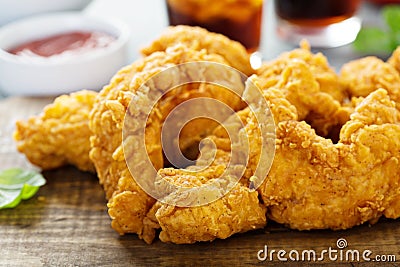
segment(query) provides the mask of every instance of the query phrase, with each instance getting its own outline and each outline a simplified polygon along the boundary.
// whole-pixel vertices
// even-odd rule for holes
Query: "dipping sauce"
[[[73,31],[50,36],[45,38],[34,40],[17,46],[7,51],[10,53],[21,56],[38,57],[51,57],[65,54],[72,55],[85,53],[94,49],[103,48],[108,46],[117,39],[109,34],[101,32],[95,32]]]

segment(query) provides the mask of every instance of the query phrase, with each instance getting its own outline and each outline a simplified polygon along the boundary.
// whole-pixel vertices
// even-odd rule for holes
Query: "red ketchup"
[[[69,54],[81,54],[94,49],[107,47],[111,43],[117,39],[113,36],[102,32],[93,32],[73,31],[50,36],[45,38],[31,41],[17,46],[7,51],[15,55],[39,57],[51,57],[56,55]]]

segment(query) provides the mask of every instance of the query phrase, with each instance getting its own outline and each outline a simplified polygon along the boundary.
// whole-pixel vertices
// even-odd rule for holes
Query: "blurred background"
[[[106,16],[115,16],[126,22],[130,26],[132,33],[130,49],[130,60],[133,60],[139,56],[138,49],[144,46],[157,37],[168,24],[167,12],[164,0],[133,1],[127,0],[116,0],[112,1],[104,0],[94,0],[83,12],[87,12],[100,14]],[[295,48],[295,46],[282,40],[277,36],[276,29],[277,23],[272,0],[264,0],[263,11],[261,42],[260,51],[264,60],[268,60],[272,59],[282,52]],[[338,48],[318,49],[316,50],[323,52],[328,58],[331,64],[337,70],[345,61],[362,56],[356,53],[350,44]],[[362,25],[372,25],[383,26],[383,22],[380,14],[380,10],[382,6],[363,1],[359,10],[358,14],[362,19]]]
[[[82,10],[85,13],[108,17],[115,17],[126,23],[131,31],[131,35],[128,48],[129,52],[126,61],[126,65],[139,57],[139,52],[140,48],[145,46],[157,37],[168,25],[168,20],[165,0],[151,0],[143,1],[121,0],[86,0],[72,7],[64,7],[68,9]],[[260,50],[263,60],[269,60],[274,58],[281,53],[292,49],[297,46],[286,42],[279,38],[276,31],[277,21],[274,9],[274,1],[270,0],[264,0],[262,21]],[[364,56],[354,50],[351,44],[335,48],[313,48],[314,52],[320,51],[326,55],[331,65],[338,71],[343,63],[356,58]],[[384,23],[380,14],[382,6],[368,1],[362,1],[361,6],[357,14],[362,20],[362,27],[370,25],[381,27]],[[0,19],[0,23],[4,25],[6,22],[10,22],[18,18],[7,15],[2,5],[6,2],[11,2],[16,3],[20,1],[0,0]],[[75,1],[50,1],[51,2],[57,2],[56,6],[49,8],[49,11],[55,11],[62,7],[62,2],[66,2],[71,4]],[[29,16],[29,12],[23,11],[20,16]],[[37,1],[32,1],[38,6]],[[42,9],[36,12],[44,12]]]

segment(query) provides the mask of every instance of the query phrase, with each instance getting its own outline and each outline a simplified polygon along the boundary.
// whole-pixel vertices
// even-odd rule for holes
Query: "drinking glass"
[[[356,16],[357,11],[360,5],[360,0],[274,0],[274,6],[277,17],[277,28],[278,34],[282,39],[292,43],[298,44],[302,39],[306,39],[313,47],[338,47],[350,43],[354,41],[361,27],[361,19]]]
[[[166,0],[169,23],[171,25],[179,25],[200,26],[212,32],[220,33],[233,40],[240,42],[252,56],[251,58],[253,67],[257,67],[261,62],[261,58],[258,52],[260,44],[263,0],[174,0]]]

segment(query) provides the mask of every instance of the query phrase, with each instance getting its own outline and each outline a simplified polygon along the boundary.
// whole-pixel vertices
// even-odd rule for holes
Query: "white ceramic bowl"
[[[0,0],[0,25],[11,22],[11,21],[25,17],[42,13],[47,12],[64,11],[79,10],[87,6],[92,0]]]
[[[0,91],[9,95],[57,95],[83,89],[89,89],[100,90],[120,68],[127,63],[127,49],[129,38],[129,30],[126,25],[113,19],[102,18],[75,12],[63,12],[36,16],[25,19],[3,26],[0,30]],[[107,47],[87,52],[78,56],[47,58],[36,57],[32,58],[15,55],[7,52],[7,50],[23,43],[65,32],[73,31],[101,31],[115,36],[116,40]]]

